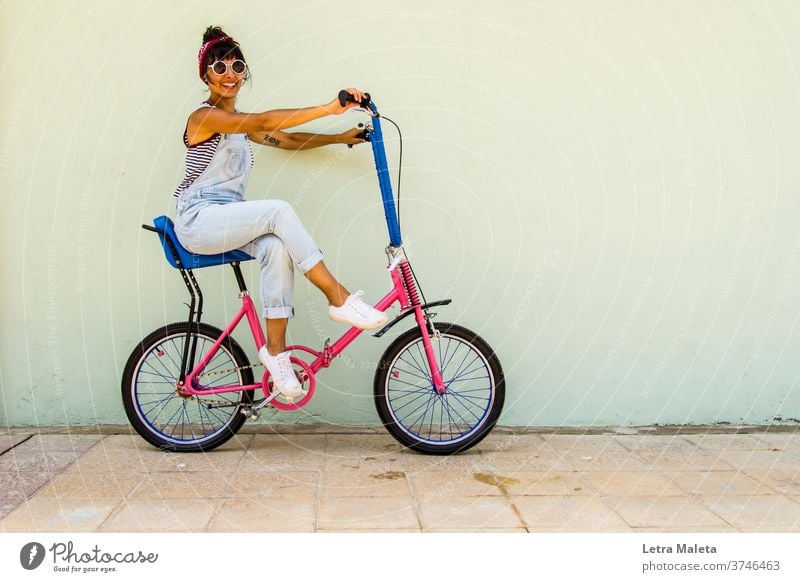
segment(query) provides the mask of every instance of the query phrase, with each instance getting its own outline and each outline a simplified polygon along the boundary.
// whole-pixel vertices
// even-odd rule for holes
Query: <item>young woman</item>
[[[340,114],[357,105],[351,102],[342,107],[336,97],[327,104],[306,108],[273,110],[260,113],[241,113],[235,107],[236,97],[243,83],[249,79],[248,67],[239,45],[218,27],[208,27],[198,56],[199,76],[208,87],[209,95],[205,102],[189,116],[183,139],[186,147],[185,178],[174,193],[178,200],[175,227],[180,242],[190,251],[201,254],[213,254],[241,249],[257,259],[261,267],[261,289],[268,344],[260,349],[259,358],[269,371],[277,388],[287,397],[300,395],[300,384],[292,368],[284,341],[288,320],[293,314],[293,270],[295,266],[327,297],[331,319],[364,329],[374,329],[384,325],[389,318],[364,302],[361,290],[353,295],[335,279],[323,262],[321,252],[289,204],[282,200],[245,201],[244,195],[253,159],[249,142],[291,150],[309,149],[332,144],[357,144],[365,141],[357,137],[358,128],[336,135],[285,132],[285,130],[328,115]],[[359,102],[363,97],[361,91],[346,89]]]

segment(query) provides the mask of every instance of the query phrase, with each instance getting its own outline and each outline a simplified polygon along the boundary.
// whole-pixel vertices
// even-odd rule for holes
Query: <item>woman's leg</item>
[[[267,350],[270,356],[275,356],[286,351],[286,332],[288,325],[288,319],[266,319]]]
[[[283,200],[259,200],[224,204],[209,204],[196,213],[190,224],[180,229],[176,226],[176,230],[182,244],[190,251],[202,254],[214,254],[242,248],[264,235],[274,234],[281,239],[292,261],[304,274],[322,260],[322,254],[314,240],[306,230],[290,205]]]
[[[285,351],[285,336],[289,318],[294,315],[293,301],[294,271],[293,262],[282,240],[275,235],[269,234],[258,238],[240,249],[257,259],[260,265],[261,277],[261,282],[260,286],[263,310],[263,315],[266,321],[267,351],[274,356]]]
[[[330,305],[328,314],[335,320],[364,329],[372,329],[385,323],[386,317],[362,302],[360,292],[352,295],[334,278],[322,261],[322,253],[288,202],[278,200],[254,201],[205,206],[194,216],[190,228],[178,233],[182,243],[191,251],[203,254],[212,254],[240,248],[247,251],[247,247],[257,239],[272,234],[281,240],[288,256],[287,261],[294,263],[309,280],[325,294]],[[268,276],[262,268],[262,293],[277,284],[275,279]],[[266,312],[265,317],[280,319],[293,315],[293,310],[290,314]],[[282,290],[289,288],[290,276],[279,282]],[[288,293],[288,300],[282,307],[291,305],[291,293]],[[269,264],[270,260],[264,260],[261,265]]]
[[[306,278],[320,290],[326,297],[329,304],[336,307],[340,307],[344,304],[350,293],[346,288],[339,283],[327,268],[322,260],[305,273]]]

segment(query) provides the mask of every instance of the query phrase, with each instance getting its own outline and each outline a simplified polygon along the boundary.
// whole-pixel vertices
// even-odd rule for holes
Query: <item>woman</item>
[[[259,358],[269,371],[277,390],[289,398],[300,395],[301,387],[290,362],[285,342],[288,318],[293,316],[293,269],[295,265],[327,297],[331,319],[364,329],[375,329],[387,323],[387,316],[363,302],[361,290],[353,295],[337,281],[324,264],[321,252],[289,204],[281,200],[243,201],[252,162],[251,142],[291,150],[307,149],[334,144],[357,144],[365,141],[357,137],[358,128],[336,135],[283,132],[288,129],[325,116],[340,114],[358,104],[351,103],[341,106],[337,97],[325,105],[296,109],[273,110],[260,113],[240,113],[235,108],[236,96],[249,75],[244,56],[238,44],[218,27],[208,27],[198,57],[199,75],[210,91],[207,100],[189,116],[184,134],[186,175],[174,194],[178,198],[175,228],[180,242],[190,251],[200,254],[213,254],[241,249],[257,259],[261,267],[261,289],[268,344],[259,350]],[[364,97],[359,90],[347,89],[358,102]]]

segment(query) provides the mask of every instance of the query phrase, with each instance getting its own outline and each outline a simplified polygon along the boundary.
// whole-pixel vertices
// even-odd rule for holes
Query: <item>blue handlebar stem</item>
[[[383,140],[381,124],[376,105],[373,100],[369,105],[375,115],[373,119],[373,130],[370,137],[383,204],[391,246],[398,247],[402,246],[402,241],[397,213],[393,195],[392,188]]]

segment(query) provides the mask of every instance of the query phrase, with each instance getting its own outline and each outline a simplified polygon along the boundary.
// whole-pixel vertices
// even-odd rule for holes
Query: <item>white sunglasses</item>
[[[230,63],[230,68],[233,73],[237,75],[243,75],[247,69],[246,63],[242,60],[237,59]],[[228,63],[219,60],[207,66],[212,69],[215,74],[220,75],[224,75],[228,69]]]

